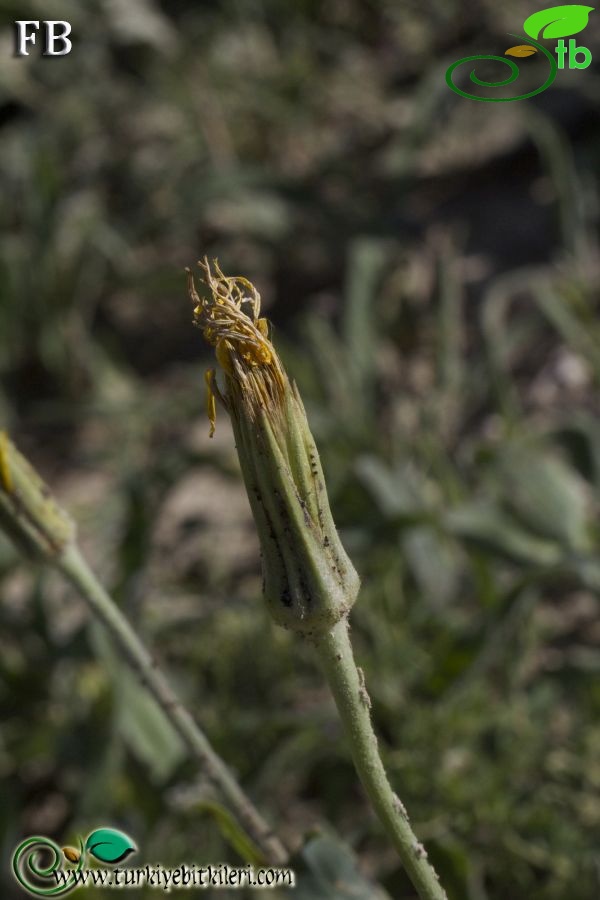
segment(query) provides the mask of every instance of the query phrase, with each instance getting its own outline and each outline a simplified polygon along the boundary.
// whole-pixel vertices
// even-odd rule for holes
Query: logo
[[[511,33],[511,37],[520,38],[528,42],[511,47],[505,51],[505,56],[487,55],[476,55],[465,57],[452,64],[446,71],[446,83],[451,90],[465,98],[485,102],[509,102],[530,98],[547,89],[553,82],[559,69],[584,69],[590,65],[593,53],[586,47],[577,45],[576,40],[570,39],[567,45],[563,39],[579,33],[584,30],[588,23],[589,13],[594,11],[594,7],[579,5],[562,5],[541,10],[531,15],[525,20],[523,28],[527,37]],[[462,89],[453,80],[455,72],[462,64],[480,60],[494,60],[502,63],[510,68],[510,75],[503,80],[491,81],[482,80],[477,76],[474,67],[470,73],[470,80],[476,85],[487,88],[499,88],[514,83],[520,74],[517,64],[511,59],[504,57],[528,58],[538,53],[543,54],[549,64],[549,74],[541,86],[524,94],[506,97],[483,97]],[[553,49],[557,59],[551,51],[537,41],[540,37],[546,39],[561,38]]]
[[[77,849],[71,846],[61,848],[47,836],[33,836],[24,840],[15,848],[12,859],[13,873],[18,883],[30,894],[37,897],[52,897],[65,894],[77,888],[125,889],[134,888],[160,891],[162,895],[178,888],[206,890],[249,887],[254,888],[296,887],[296,876],[293,869],[280,867],[256,867],[251,863],[241,866],[232,866],[226,863],[207,864],[181,863],[174,868],[165,867],[159,862],[134,867],[117,865],[138,849],[125,833],[112,828],[103,827],[93,831],[84,842],[79,838]],[[95,861],[108,864],[110,868],[89,864]]]
[[[84,843],[79,838],[79,850],[72,847],[61,847],[49,838],[44,836],[33,836],[26,839],[18,845],[14,852],[12,860],[13,873],[21,886],[30,893],[36,896],[55,896],[66,893],[82,883],[78,876],[90,856],[100,862],[115,865],[137,850],[136,846],[127,835],[120,831],[110,828],[101,828],[93,831]],[[66,869],[62,870],[63,860],[67,863]]]

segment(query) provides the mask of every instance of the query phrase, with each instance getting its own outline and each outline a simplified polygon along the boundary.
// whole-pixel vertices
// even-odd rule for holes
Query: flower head
[[[224,377],[223,389],[219,389],[215,370],[207,372],[207,410],[213,434],[217,399],[226,407],[232,422],[241,468],[261,543],[265,597],[275,621],[308,635],[330,627],[347,614],[358,592],[359,579],[341,543],[332,518],[319,457],[298,390],[289,379],[271,341],[267,320],[260,317],[260,294],[245,277],[224,275],[215,260],[212,270],[206,257],[200,264],[210,295],[200,298],[188,270],[188,289],[194,305],[194,320],[213,347]]]

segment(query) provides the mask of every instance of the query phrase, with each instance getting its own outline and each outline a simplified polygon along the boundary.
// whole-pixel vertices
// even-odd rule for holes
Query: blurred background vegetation
[[[443,82],[446,66],[466,54],[503,51],[537,3],[268,0],[103,0],[3,1],[0,5],[0,419],[75,515],[86,553],[128,616],[151,646],[244,786],[293,848],[317,825],[341,836],[359,856],[362,873],[400,900],[415,897],[360,791],[333,708],[308,646],[272,626],[261,604],[258,550],[225,413],[209,442],[201,374],[212,359],[191,319],[182,270],[205,253],[257,283],[283,357],[302,390],[326,470],[334,514],[365,585],[352,617],[358,660],[367,674],[375,722],[391,777],[453,900],[588,900],[599,895],[600,777],[600,533],[598,526],[600,471],[597,181],[600,159],[598,68],[561,72],[551,89],[522,104],[474,103],[455,96]],[[8,875],[11,850],[23,835],[45,833],[63,843],[104,823],[120,826],[137,840],[140,863],[239,860],[201,804],[210,796],[174,737],[60,578],[28,568],[0,537],[0,830],[3,896],[20,896]],[[65,59],[14,58],[12,21],[51,17],[72,22],[74,48]],[[583,43],[597,51],[599,28],[592,15]],[[316,882],[306,897],[333,897]]]

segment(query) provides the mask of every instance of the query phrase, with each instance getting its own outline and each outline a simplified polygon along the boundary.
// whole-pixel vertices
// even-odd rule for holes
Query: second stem
[[[166,678],[130,624],[96,578],[76,546],[72,545],[65,550],[56,564],[84,597],[92,611],[107,629],[120,648],[124,657],[139,677],[142,684],[156,700],[193,757],[227,801],[231,809],[264,854],[266,860],[275,864],[283,864],[287,859],[287,851],[235,780],[191,715],[174,694]]]

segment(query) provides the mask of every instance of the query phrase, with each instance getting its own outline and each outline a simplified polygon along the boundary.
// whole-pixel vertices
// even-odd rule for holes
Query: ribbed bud
[[[214,348],[224,374],[224,391],[218,390],[213,372],[207,377],[209,418],[214,431],[214,398],[216,394],[230,414],[242,472],[261,543],[265,599],[276,623],[311,636],[330,628],[348,613],[358,593],[359,578],[343,547],[333,521],[319,457],[296,386],[291,383],[268,336],[266,320],[260,318],[260,296],[247,279],[224,276],[215,262],[214,276],[206,260],[201,264],[212,296],[200,299],[189,275],[190,294],[195,305],[195,320]]]
[[[11,442],[5,432],[0,432],[0,525],[23,553],[39,560],[55,561],[75,538],[75,525],[69,516],[58,504],[41,478]]]

